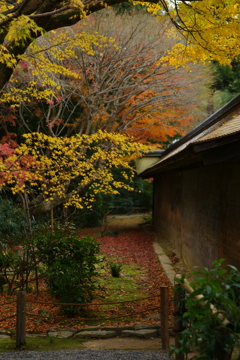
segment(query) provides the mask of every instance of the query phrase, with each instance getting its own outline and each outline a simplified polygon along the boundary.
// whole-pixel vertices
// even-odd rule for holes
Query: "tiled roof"
[[[213,130],[208,132],[207,134],[203,134],[196,140],[193,142],[197,143],[208,140],[210,140],[221,137],[233,134],[239,132],[240,132],[240,116],[238,116],[230,120],[224,122],[215,127],[214,128]]]

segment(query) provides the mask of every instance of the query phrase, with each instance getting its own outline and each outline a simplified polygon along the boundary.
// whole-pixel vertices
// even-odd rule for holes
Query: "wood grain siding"
[[[195,266],[202,266],[211,267],[213,261],[222,258],[226,258],[228,263],[240,268],[240,162],[237,161],[232,163],[217,164],[213,166],[173,173],[158,174],[155,179],[155,195],[154,224],[156,229],[159,234],[172,243],[181,254],[187,265],[193,268]]]
[[[228,263],[234,265],[240,270],[240,95],[239,95],[177,142],[172,145],[163,152],[159,161],[141,174],[142,178],[155,177],[155,185],[154,223],[158,233],[173,244],[181,254],[188,267],[200,266],[211,267],[213,261],[222,258],[227,259]]]
[[[182,173],[175,173],[173,174],[169,174],[157,175],[155,179],[154,210],[154,224],[155,228],[160,235],[167,239],[171,241],[180,253],[181,251],[181,235],[182,213]]]

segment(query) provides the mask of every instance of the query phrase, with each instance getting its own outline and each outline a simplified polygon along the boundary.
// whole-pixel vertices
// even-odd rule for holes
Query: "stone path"
[[[160,337],[161,328],[157,325],[153,325],[137,324],[139,325],[131,326],[114,327],[112,326],[96,326],[92,327],[84,328],[80,330],[72,329],[52,330],[45,334],[39,333],[27,333],[27,337],[42,337],[65,338],[76,337],[82,339],[106,339],[118,337],[127,338],[125,337],[130,337],[142,339],[150,339]],[[0,339],[10,339],[10,336],[8,332],[0,331]],[[170,330],[170,335],[172,335],[172,329],[168,329]]]
[[[174,284],[174,278],[176,274],[177,273],[181,274],[185,274],[186,279],[190,280],[188,281],[193,281],[193,279],[189,270],[177,250],[167,241],[159,236],[156,236],[155,240],[153,244],[154,249],[165,272],[166,276],[168,277],[172,284],[173,286]],[[177,263],[173,265],[169,257],[166,254],[168,253],[174,253],[177,255],[178,261]],[[178,269],[177,271],[176,273],[176,269]]]

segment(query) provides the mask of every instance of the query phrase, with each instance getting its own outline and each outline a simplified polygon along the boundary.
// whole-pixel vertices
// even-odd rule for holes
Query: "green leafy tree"
[[[218,63],[214,63],[215,75],[215,81],[213,87],[214,93],[213,97],[215,108],[216,109],[222,106],[233,98],[240,93],[240,61],[238,57],[232,61],[231,65],[222,65]]]

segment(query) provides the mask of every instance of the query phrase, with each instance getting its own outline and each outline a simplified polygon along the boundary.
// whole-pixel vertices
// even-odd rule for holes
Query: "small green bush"
[[[25,242],[23,239],[21,244],[20,242],[17,247],[11,246],[6,247],[0,246],[0,292],[4,291],[5,288],[9,294],[17,290],[30,290],[29,280],[30,274],[34,274],[36,283],[37,282],[37,268],[39,265],[36,260],[35,254],[35,250],[34,246],[31,241],[32,239],[26,239]],[[38,287],[37,283],[36,288]]]
[[[116,278],[120,277],[120,273],[122,268],[122,265],[120,264],[115,263],[111,263],[109,264],[112,277],[116,277]]]
[[[85,303],[89,302],[93,299],[95,290],[100,287],[96,285],[95,278],[97,274],[95,267],[99,261],[97,255],[100,253],[99,248],[100,244],[90,237],[86,236],[80,239],[75,236],[66,237],[54,232],[55,234],[38,236],[36,242],[38,257],[46,267],[46,283],[51,294],[62,302],[69,303]],[[76,314],[79,309],[77,306],[66,305],[61,307],[61,311],[70,316]]]
[[[36,232],[37,235],[43,235],[47,236],[53,232],[59,233],[58,234],[58,236],[66,236],[64,237],[74,236],[76,233],[76,228],[75,224],[71,222],[65,221],[62,223],[58,221],[54,221],[54,228],[52,229],[50,224],[48,223],[41,224],[37,227]]]
[[[16,204],[11,200],[2,198],[0,194],[0,245],[5,246],[9,244],[12,244],[14,240],[16,245],[18,243],[19,239],[26,235],[26,216],[22,207]]]

